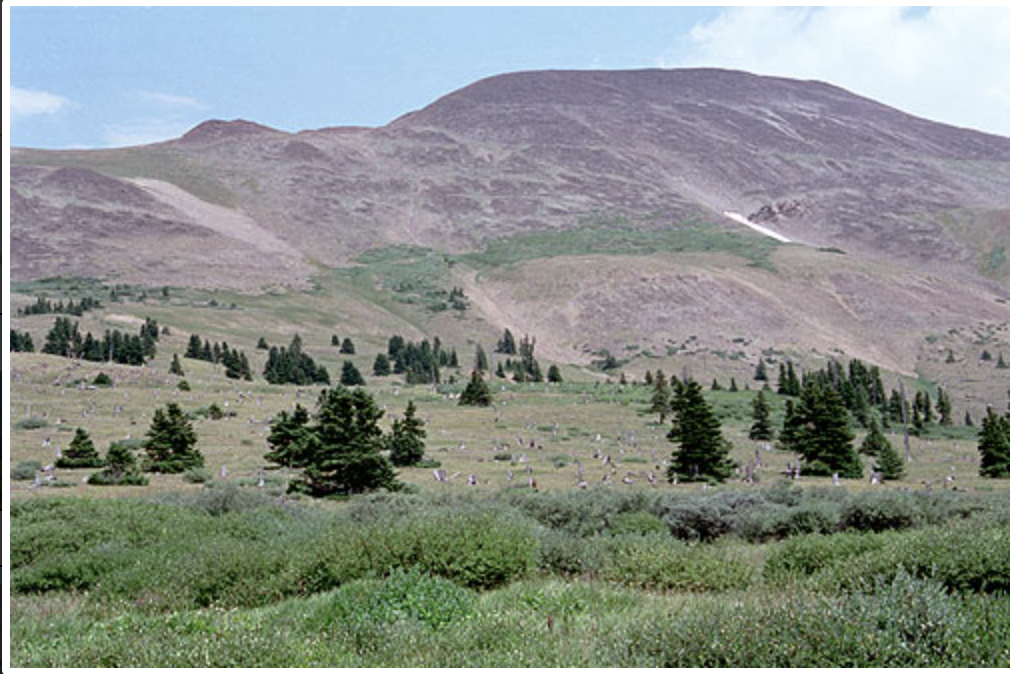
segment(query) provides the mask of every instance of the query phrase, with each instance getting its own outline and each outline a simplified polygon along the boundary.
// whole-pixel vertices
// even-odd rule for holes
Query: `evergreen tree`
[[[730,381],[729,388],[728,387],[729,392],[738,392],[739,390],[736,381],[733,376]],[[764,387],[768,390],[768,385]]]
[[[763,391],[760,390],[753,400],[752,407],[752,413],[753,423],[749,432],[749,439],[756,441],[772,441],[774,434],[770,417],[770,408]]]
[[[503,336],[497,343],[496,352],[499,353],[512,356],[517,354],[517,346],[513,335],[507,327],[504,331]]]
[[[884,480],[901,480],[905,475],[905,463],[890,442],[886,441],[885,445],[881,448],[877,455],[877,459],[873,469],[881,474]]]
[[[343,362],[340,380],[341,385],[346,387],[357,386],[365,386],[365,381],[360,372],[352,362],[347,360]]]
[[[888,417],[891,422],[902,424],[904,421],[904,407],[909,415],[910,408],[906,400],[901,396],[900,392],[894,389],[891,393],[888,405]]]
[[[765,362],[761,357],[756,366],[754,373],[753,379],[756,381],[768,381],[768,376]]]
[[[102,467],[104,464],[87,432],[81,428],[77,428],[74,437],[68,447],[56,462],[56,468],[87,468]]]
[[[714,378],[711,385],[711,391],[721,391],[724,389],[716,378]]]
[[[180,376],[185,376],[179,359],[178,354],[173,354],[173,359],[170,366],[169,371],[170,374]]]
[[[785,413],[778,439],[780,448],[784,450],[797,454],[801,453],[802,432],[805,422],[796,409],[794,401],[788,399],[785,404]]]
[[[868,432],[859,448],[859,453],[869,456],[875,457],[879,456],[887,447],[891,448],[891,444],[883,432],[881,427],[877,421],[873,418],[869,426]]]
[[[551,364],[548,370],[547,377],[547,381],[551,383],[562,383],[563,379],[560,371],[556,364]]]
[[[489,363],[487,355],[482,346],[479,343],[476,347],[475,356],[475,370],[479,372],[484,373],[489,371]]]
[[[291,488],[322,497],[340,494],[356,494],[380,489],[395,490],[401,488],[389,459],[381,453],[385,441],[377,421],[383,416],[371,395],[361,388],[351,389],[341,386],[321,392],[315,424],[310,427],[302,445],[304,469],[298,481]]]
[[[20,332],[11,328],[10,333],[10,352],[34,352],[35,348],[31,335],[28,331]]]
[[[650,401],[650,411],[659,415],[659,423],[664,423],[666,417],[669,411],[671,403],[671,391],[664,373],[659,368],[653,378],[653,390]]]
[[[995,367],[998,369],[1008,369],[1008,365],[1004,358],[1003,354],[1001,352]]]
[[[809,475],[827,475],[837,473],[846,478],[860,478],[862,474],[861,462],[852,445],[854,437],[849,427],[847,410],[839,393],[830,385],[817,378],[812,378],[803,386],[800,403],[797,412],[804,421],[800,436],[800,452],[804,460],[803,471]]]
[[[690,380],[684,384],[673,408],[674,420],[671,432],[668,437],[680,446],[673,453],[668,471],[669,479],[675,475],[682,481],[707,480],[723,481],[733,473],[734,467],[729,457],[731,445],[721,434],[720,423],[703,396],[701,387],[694,381]]]
[[[306,439],[308,431],[309,415],[307,410],[297,403],[294,411],[290,414],[285,411],[281,411],[271,426],[270,431],[266,439],[269,449],[264,458],[268,461],[289,468],[302,468],[305,464]]]
[[[644,372],[644,385],[653,387],[654,382],[653,373],[649,369]]]
[[[946,355],[945,363],[950,364],[955,363],[956,359],[954,355],[953,351],[950,347],[947,352],[947,357]]]
[[[341,341],[338,336],[339,335],[333,334],[332,333],[330,340],[330,345],[336,347],[340,347],[341,343]]]
[[[258,340],[257,345],[256,343],[256,348],[260,350],[269,350],[269,345],[266,340],[262,335]]]
[[[136,459],[132,451],[124,444],[117,442],[112,442],[109,447],[104,462],[104,469],[89,476],[88,484],[103,486],[108,485],[120,485],[143,486],[148,484],[148,479],[139,472]]]
[[[387,355],[379,352],[374,360],[372,371],[374,376],[388,376],[391,372],[391,366],[390,361]]]
[[[169,403],[164,410],[160,408],[156,409],[147,436],[145,447],[148,456],[144,466],[145,472],[180,473],[192,468],[203,467],[204,457],[196,447],[196,434],[185,414],[176,403]]]
[[[981,354],[980,359],[982,361],[987,362],[992,360],[992,356],[988,350],[984,349]]]
[[[353,355],[356,353],[354,344],[350,338],[346,337],[342,342],[339,350],[340,354]]]
[[[416,416],[416,409],[413,401],[409,401],[405,411],[403,419],[393,421],[392,430],[388,440],[388,446],[390,450],[390,459],[394,466],[414,466],[424,458],[426,432],[424,428],[424,422]]]
[[[1008,416],[999,416],[989,407],[978,434],[978,450],[981,457],[979,473],[982,477],[1001,478],[1009,479],[1010,470],[1010,425]]]
[[[952,426],[953,422],[952,417],[952,406],[948,394],[940,386],[937,391],[936,402],[936,409],[939,419],[939,424],[943,426]]]
[[[196,334],[191,334],[188,343],[187,349],[183,357],[194,359],[202,359],[203,351],[200,336]]]
[[[497,378],[506,379],[506,374],[503,365],[502,361],[498,361],[496,368],[495,375]]]
[[[964,416],[964,426],[968,427],[972,427],[975,425],[969,411],[970,410],[966,410]]]
[[[473,370],[470,381],[462,393],[459,400],[459,404],[463,406],[487,406],[491,405],[492,401],[491,393],[487,384],[479,372]]]

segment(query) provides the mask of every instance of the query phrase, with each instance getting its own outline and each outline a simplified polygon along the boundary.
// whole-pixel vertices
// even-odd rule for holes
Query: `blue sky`
[[[380,125],[481,77],[516,70],[559,68],[630,68],[710,65],[829,81],[921,116],[1009,135],[1009,10],[783,9],[661,8],[389,8],[14,8],[10,9],[11,144],[38,147],[100,147],[135,144],[173,137],[206,118],[245,118],[290,131],[342,124]]]

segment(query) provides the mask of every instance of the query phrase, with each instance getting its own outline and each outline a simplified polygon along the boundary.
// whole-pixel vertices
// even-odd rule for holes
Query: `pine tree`
[[[350,338],[346,337],[342,342],[339,351],[341,354],[352,355],[356,354],[355,346]]]
[[[875,457],[879,456],[887,447],[891,449],[891,444],[883,432],[877,420],[873,418],[870,423],[868,432],[862,442],[859,448],[859,453],[869,456]]]
[[[330,340],[330,345],[336,347],[340,347],[341,343],[341,341],[338,336],[339,335],[333,334],[332,333]]]
[[[305,464],[306,438],[308,430],[309,416],[307,409],[297,404],[294,410],[291,414],[285,411],[281,411],[272,425],[266,439],[269,449],[264,458],[268,461],[289,468],[302,468]]]
[[[200,337],[196,334],[191,334],[189,339],[187,348],[184,354],[184,357],[194,359],[201,359],[203,351]]]
[[[507,327],[504,331],[503,336],[497,343],[496,352],[499,353],[512,356],[517,354],[517,349],[516,342],[513,335]]]
[[[258,340],[256,347],[259,350],[269,350],[269,345],[266,340],[262,335]]]
[[[999,416],[989,407],[978,434],[978,450],[981,457],[979,473],[982,477],[1001,478],[1009,479],[1010,470],[1010,425],[1008,416]]]
[[[970,410],[966,410],[964,416],[964,426],[968,427],[972,427],[975,425],[969,411]]]
[[[984,349],[981,354],[980,359],[982,361],[986,361],[984,362],[990,361],[992,360],[992,356],[988,350]]]
[[[180,376],[185,376],[179,359],[178,354],[174,354],[169,370],[169,374]]]
[[[487,406],[491,405],[492,401],[491,393],[487,384],[479,372],[473,370],[469,383],[461,394],[459,404],[463,406]]]
[[[374,361],[372,371],[374,376],[388,376],[391,372],[391,368],[390,361],[387,355],[383,353],[378,353]]]
[[[650,401],[650,411],[659,415],[659,423],[664,423],[666,417],[669,411],[671,403],[671,391],[664,373],[659,368],[653,378],[653,390]]]
[[[724,389],[716,378],[714,378],[711,385],[711,391],[721,391]]]
[[[863,472],[860,460],[852,445],[854,436],[849,427],[848,414],[840,394],[831,386],[813,377],[803,387],[797,413],[804,421],[800,436],[800,452],[804,460],[803,471],[809,475],[828,475],[834,473],[846,478],[860,478]]]
[[[144,466],[145,472],[180,473],[192,468],[203,467],[204,457],[196,447],[196,434],[185,414],[176,403],[169,403],[164,410],[160,408],[156,409],[147,436],[145,447],[148,456]]]
[[[676,475],[683,481],[706,480],[723,481],[733,473],[734,467],[729,457],[731,444],[722,437],[720,423],[703,396],[701,387],[695,381],[689,380],[684,385],[673,406],[674,421],[668,437],[680,446],[673,453],[668,472],[669,479]]]
[[[495,375],[497,378],[506,379],[506,374],[503,365],[502,361],[498,361],[496,368]]]
[[[768,376],[765,362],[761,357],[756,366],[754,373],[753,379],[756,381],[768,381]]]
[[[885,444],[877,454],[877,460],[873,469],[881,474],[884,480],[901,480],[905,475],[905,465],[903,460],[895,449],[887,440]]]
[[[945,363],[950,364],[955,363],[956,361],[953,350],[950,348],[947,353],[946,360],[945,358]]]
[[[385,439],[377,423],[384,413],[377,407],[374,399],[363,389],[350,389],[340,386],[321,392],[315,424],[308,429],[303,444],[304,470],[291,489],[307,492],[311,495],[322,497],[340,494],[356,494],[382,489],[394,491],[401,487],[389,459],[382,454]]]
[[[997,369],[1008,369],[1008,365],[1004,358],[1004,354],[1000,353],[996,366]]]
[[[952,417],[952,406],[948,394],[940,386],[937,391],[936,402],[936,408],[939,418],[939,424],[942,426],[952,426],[953,422]]]
[[[732,377],[728,388],[728,392],[739,392],[738,386],[734,377]],[[768,390],[768,384],[764,387]]]
[[[81,428],[77,428],[74,437],[67,448],[56,462],[56,468],[89,468],[102,467],[104,464],[87,432]]]
[[[785,404],[785,413],[780,431],[778,435],[778,442],[779,446],[782,450],[791,452],[795,454],[801,454],[802,431],[804,424],[804,420],[798,413],[793,400],[788,399]]]
[[[756,441],[771,441],[774,435],[770,415],[770,408],[767,402],[763,391],[759,391],[753,400],[752,407],[752,413],[753,423],[749,432],[749,439]]]
[[[653,374],[649,369],[644,372],[644,385],[649,386],[653,386],[654,380]]]
[[[354,386],[365,386],[365,381],[360,372],[352,362],[347,360],[343,362],[340,380],[341,385],[349,387]]]
[[[426,432],[424,428],[424,422],[416,416],[416,409],[413,401],[409,401],[402,419],[393,421],[391,434],[388,439],[388,446],[390,450],[390,459],[394,466],[414,466],[424,458]]]
[[[479,343],[476,347],[475,356],[475,370],[479,372],[484,373],[489,371],[489,363],[487,355],[482,346]]]
[[[104,469],[89,476],[88,483],[97,486],[116,485],[143,486],[148,484],[148,479],[139,472],[135,456],[128,446],[114,441],[109,447],[104,462]]]
[[[551,383],[562,383],[563,379],[560,371],[556,364],[551,364],[548,370],[547,377],[547,381]]]

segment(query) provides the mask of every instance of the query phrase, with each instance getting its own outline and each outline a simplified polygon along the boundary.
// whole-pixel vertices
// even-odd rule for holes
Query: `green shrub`
[[[113,381],[105,372],[99,372],[95,377],[92,382],[93,386],[104,387],[108,387],[113,386]]]
[[[11,480],[22,481],[33,480],[37,472],[42,471],[42,464],[38,461],[31,460],[19,462],[16,466],[11,469],[10,476]]]
[[[604,570],[604,577],[609,580],[647,589],[707,592],[718,592],[746,588],[752,580],[752,571],[746,564],[728,555],[724,551],[709,545],[701,544],[688,545],[663,535],[629,536],[614,539],[610,557]]]
[[[618,535],[633,534],[642,535],[668,532],[668,528],[662,520],[652,513],[641,511],[627,512],[617,514],[610,518],[608,524],[608,531],[613,534]]]
[[[565,533],[554,532],[549,530],[540,535],[537,568],[550,573],[563,576],[582,576],[595,575],[603,569],[608,555],[604,542],[598,538],[587,538]]]
[[[182,477],[183,481],[193,484],[203,484],[211,481],[213,477],[210,471],[201,467],[196,468],[192,468],[183,473]]]
[[[853,496],[843,508],[841,519],[842,525],[846,528],[858,531],[879,532],[894,529],[904,529],[914,527],[922,521],[923,516],[916,500],[911,494],[895,491],[863,492]]]
[[[364,580],[348,583],[331,594],[327,603],[311,620],[324,627],[331,627],[335,624],[391,624],[401,621],[414,621],[435,629],[466,618],[473,612],[476,597],[473,591],[458,586],[448,580],[431,575],[417,568],[395,569],[383,580]]]
[[[872,534],[840,533],[832,535],[804,535],[793,538],[775,547],[768,553],[763,569],[763,576],[768,581],[778,583],[799,580],[812,575],[823,569],[852,559],[870,550],[881,548],[885,543],[882,537]]]
[[[49,423],[48,420],[34,417],[29,417],[31,418],[21,420],[13,423],[11,427],[15,430],[36,430],[48,427]]]

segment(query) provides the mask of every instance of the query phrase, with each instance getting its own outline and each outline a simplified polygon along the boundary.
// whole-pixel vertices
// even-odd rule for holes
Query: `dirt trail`
[[[228,237],[242,241],[263,251],[278,255],[301,258],[301,254],[297,250],[257,224],[251,217],[241,212],[206,202],[172,184],[158,180],[146,178],[134,178],[128,180],[141,188],[163,203],[182,213],[194,223]]]

